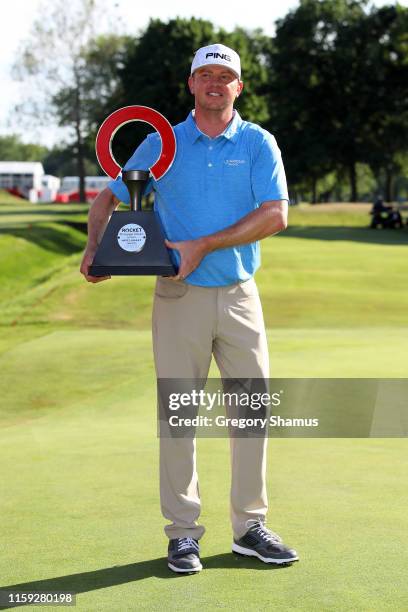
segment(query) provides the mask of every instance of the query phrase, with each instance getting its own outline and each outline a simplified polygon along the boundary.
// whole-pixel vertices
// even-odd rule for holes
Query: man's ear
[[[193,76],[190,76],[188,80],[189,90],[190,88],[190,93],[194,95],[194,81]]]

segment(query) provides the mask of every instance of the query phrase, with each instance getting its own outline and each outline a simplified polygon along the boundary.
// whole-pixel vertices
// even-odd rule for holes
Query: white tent
[[[42,179],[44,175],[44,169],[42,163],[38,162],[0,161],[0,188],[5,189],[16,189],[31,201],[37,201],[38,197],[42,189]]]

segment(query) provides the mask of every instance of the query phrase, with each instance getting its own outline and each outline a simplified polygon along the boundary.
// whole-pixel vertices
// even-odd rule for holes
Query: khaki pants
[[[157,378],[206,378],[213,354],[223,378],[269,378],[269,359],[262,310],[256,285],[254,280],[223,287],[200,287],[159,277],[156,284],[153,312],[153,346]],[[169,539],[189,536],[198,540],[204,533],[204,526],[198,524],[200,502],[196,461],[196,444],[194,438],[171,438],[161,437],[160,442],[160,492],[162,514],[172,523],[164,528]],[[230,442],[232,475],[230,505],[232,526],[234,537],[239,538],[247,531],[246,520],[257,517],[266,518],[267,500],[265,479],[267,437],[253,438],[231,438]]]

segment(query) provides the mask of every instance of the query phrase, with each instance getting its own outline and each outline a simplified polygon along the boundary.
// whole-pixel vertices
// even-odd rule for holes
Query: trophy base
[[[111,266],[93,265],[89,267],[89,274],[96,277],[109,275],[114,276],[141,275],[164,276],[173,276],[177,274],[173,266],[139,266],[135,267],[131,266]]]
[[[175,267],[172,262],[164,241],[164,237],[158,217],[154,211],[114,211],[108,224],[89,270],[89,274],[96,277],[101,276],[116,275],[129,276],[134,275],[173,276],[177,274]]]

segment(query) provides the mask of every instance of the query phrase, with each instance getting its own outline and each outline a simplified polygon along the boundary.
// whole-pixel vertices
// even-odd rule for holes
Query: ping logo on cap
[[[231,62],[231,57],[226,54],[222,54],[217,52],[214,53],[211,52],[207,53],[206,54],[206,59],[209,57],[224,59],[225,60]]]

